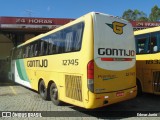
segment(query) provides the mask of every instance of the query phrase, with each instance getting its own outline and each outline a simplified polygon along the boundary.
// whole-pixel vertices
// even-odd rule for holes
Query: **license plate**
[[[116,93],[116,95],[117,97],[122,96],[124,96],[124,92],[122,91],[120,91]]]

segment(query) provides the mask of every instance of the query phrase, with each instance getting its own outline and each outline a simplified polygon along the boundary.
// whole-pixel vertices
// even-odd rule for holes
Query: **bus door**
[[[144,87],[144,91],[147,92],[152,93],[158,91],[157,85],[159,84],[158,82],[159,76],[159,72],[158,70],[160,66],[159,65],[159,60],[157,56],[158,55],[157,53],[159,50],[158,45],[159,47],[159,43],[160,44],[158,40],[159,38],[159,34],[155,33],[146,34],[149,36],[147,36],[149,40],[148,45],[146,43],[146,49],[147,47],[146,53],[147,51],[146,55],[144,55],[146,60],[143,65],[143,76],[144,80],[143,81]],[[143,55],[142,56],[143,58]]]
[[[153,82],[153,89],[154,93],[155,93],[159,92],[160,94],[160,69],[158,70],[152,70]]]
[[[158,32],[154,32],[156,33],[151,33],[150,45],[151,53],[153,57],[152,58],[152,63],[151,61],[152,65],[152,69],[151,67],[152,71],[152,75],[151,73],[152,78],[152,82],[153,92],[155,93],[160,92],[160,68],[159,70],[160,66],[160,60],[158,56],[159,55],[160,47],[159,48],[160,44],[160,33]]]
[[[152,75],[151,77],[152,72],[151,69],[147,69],[144,64],[143,73],[143,84],[142,82],[143,86],[143,91],[146,92],[152,93],[153,91],[153,86],[152,81],[153,83],[152,79]]]

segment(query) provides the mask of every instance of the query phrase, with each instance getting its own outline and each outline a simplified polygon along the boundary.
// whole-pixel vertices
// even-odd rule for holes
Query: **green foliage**
[[[148,18],[147,15],[142,11],[136,10],[138,9],[133,10],[129,9],[125,11],[124,12],[122,16],[122,18],[127,20],[130,21],[153,21],[151,22],[156,21],[160,21],[160,8],[156,5],[151,9],[151,12]]]
[[[156,4],[151,10],[151,14],[149,16],[149,20],[153,22],[154,21],[159,21],[160,19],[160,9]]]
[[[146,20],[148,21],[147,15],[143,12],[136,9],[137,10],[133,10],[129,9],[128,10],[124,12],[122,18],[127,20],[130,21],[136,20],[137,21],[145,21],[143,20],[147,21]]]

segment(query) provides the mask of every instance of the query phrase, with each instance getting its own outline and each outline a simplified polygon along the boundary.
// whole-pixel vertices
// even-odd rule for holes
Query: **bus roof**
[[[160,31],[160,26],[156,27],[154,27],[141,30],[136,31],[135,30],[134,35],[138,35],[148,33],[157,32],[155,31]]]
[[[62,26],[60,26],[60,27],[45,33],[39,35],[27,40],[27,41],[17,46],[18,47],[19,47],[29,44],[31,42],[38,40],[40,38],[42,38],[49,35],[62,29],[70,26],[71,25],[76,24],[78,22],[83,22],[84,19],[82,18],[85,16],[89,16],[87,15],[94,16],[96,14],[102,14],[109,17],[112,17],[120,19],[124,21],[127,21],[123,19],[118,17],[107,14],[102,13],[98,12],[91,12],[89,13],[84,15],[79,18],[76,19]]]

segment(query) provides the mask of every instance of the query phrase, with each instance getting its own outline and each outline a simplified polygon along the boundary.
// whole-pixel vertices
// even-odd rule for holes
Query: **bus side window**
[[[22,54],[22,48],[18,48],[17,51],[17,59],[21,59],[23,55]]]
[[[151,38],[150,47],[150,52],[151,50],[150,54],[151,53],[157,52],[155,48],[157,48],[154,46],[157,46],[156,40],[153,38]]]
[[[70,32],[66,34],[65,45],[65,52],[69,52],[72,51],[73,41],[73,32]]]
[[[56,32],[58,33],[55,33],[49,36],[48,41],[48,54],[51,54],[49,55],[54,54],[58,53],[59,49],[59,45],[60,41],[59,36],[60,32]]]
[[[52,45],[53,47],[52,41],[53,40],[49,39],[48,46],[49,51],[47,52],[50,54],[52,54]]]
[[[64,49],[63,45],[64,46],[63,44],[64,40],[62,38],[62,32],[61,31],[54,34],[54,39],[53,40],[55,44],[55,48],[56,52],[54,53],[63,53],[63,47]]]
[[[24,46],[23,49],[23,58],[26,58],[26,46]]]
[[[144,35],[140,36],[136,36],[136,53],[139,54],[145,54],[150,53],[150,47],[149,43],[150,37],[149,35]]]
[[[42,54],[47,55],[48,55],[48,39],[45,39],[44,44],[44,53]]]
[[[41,47],[40,52],[41,57],[43,55],[47,55],[48,53],[48,42],[44,40],[42,40],[40,45],[41,45],[40,49]]]
[[[56,46],[53,40],[50,38],[49,41],[49,47],[48,45],[49,49],[49,54],[55,54],[56,52]]]
[[[40,43],[40,48],[39,55],[42,56],[43,55],[44,47],[43,48],[44,44],[43,46],[44,42],[42,40]]]
[[[56,53],[61,53],[60,50],[61,52],[60,47],[60,43],[57,39],[56,46]]]
[[[36,56],[34,57],[38,56],[38,41],[36,41],[34,45],[34,49],[33,53],[34,55],[32,56]]]
[[[158,52],[158,41],[159,33],[155,32],[157,33],[151,33],[150,46],[151,53],[155,53]]]
[[[28,59],[30,57],[30,53],[31,47],[32,46],[28,45],[27,54],[28,52],[27,57]]]
[[[82,27],[81,29],[77,29],[76,32],[74,42],[74,49],[75,51],[80,50],[82,39]]]
[[[26,48],[25,53],[25,58],[28,58],[29,56],[29,51],[30,47],[29,44]]]
[[[29,57],[33,57],[33,51],[34,47],[33,49],[34,45],[32,43],[30,46]]]

